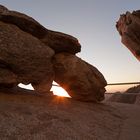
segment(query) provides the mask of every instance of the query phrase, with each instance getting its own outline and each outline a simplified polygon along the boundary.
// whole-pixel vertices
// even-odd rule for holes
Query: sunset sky
[[[98,68],[100,72],[104,75],[108,83],[125,82],[136,82],[140,81],[140,63],[121,42],[121,39],[115,27],[116,22],[119,18],[119,16],[127,11],[131,11],[140,9],[140,0],[27,0],[0,0],[0,4],[4,5],[10,9],[19,11],[31,16],[47,28],[50,29],[63,32],[74,36],[78,39],[82,46],[82,51],[77,55],[93,65]]]

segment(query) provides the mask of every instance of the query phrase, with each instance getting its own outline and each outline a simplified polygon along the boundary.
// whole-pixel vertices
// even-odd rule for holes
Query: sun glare
[[[53,85],[57,85],[59,86],[52,86],[51,91],[53,91],[54,95],[66,97],[70,97],[66,91],[61,87],[58,87],[60,86],[55,82],[53,82]],[[19,83],[21,84],[18,84],[19,87],[30,90],[34,90],[34,89],[31,84],[26,85]]]
[[[51,91],[53,91],[54,95],[66,97],[70,97],[66,91],[61,87],[57,86],[52,86]],[[53,82],[54,85],[59,85],[55,82]]]

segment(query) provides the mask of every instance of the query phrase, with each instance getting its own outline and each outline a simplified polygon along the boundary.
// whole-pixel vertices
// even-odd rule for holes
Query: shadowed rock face
[[[41,25],[36,21],[32,18],[26,15],[15,11],[11,11],[9,10],[5,7],[0,5],[0,21],[2,21],[6,23],[13,24],[17,26],[22,30],[28,33],[29,33],[34,36],[41,40],[41,41],[53,49],[56,53],[63,52],[68,52],[74,54],[81,51],[81,46],[76,38],[72,36],[63,33],[52,31],[47,29]]]
[[[140,10],[136,11],[135,11],[131,13],[130,12],[126,12],[126,14],[121,15],[116,25],[116,27],[121,36],[121,40],[124,45],[131,51],[136,58],[140,61]]]
[[[104,99],[104,94],[105,90],[104,88],[106,85],[107,84],[103,76],[96,68],[85,62],[79,58],[73,55],[66,53],[61,53],[56,55],[55,56],[53,62],[54,66],[55,76],[55,81],[63,87],[69,94],[72,98],[85,101],[100,101]]]
[[[8,24],[6,24],[2,22],[0,22],[0,85],[8,85],[10,84],[15,85],[19,83],[23,83],[26,84],[31,83],[36,87],[38,84],[41,85],[45,82],[46,83],[45,87],[46,91],[50,90],[53,79],[53,71],[51,62],[51,58],[54,54],[53,50],[47,46],[46,46],[40,41],[36,38],[29,34],[24,32],[14,25]]]

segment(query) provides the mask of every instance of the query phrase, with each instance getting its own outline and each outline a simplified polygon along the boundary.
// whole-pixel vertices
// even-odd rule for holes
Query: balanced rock
[[[140,61],[140,10],[136,11],[131,12],[133,13],[127,12],[126,13],[126,14],[121,15],[119,20],[116,25],[117,29],[120,34],[122,39],[121,40],[124,45],[131,51],[136,58]]]
[[[93,101],[97,102],[103,100],[104,98],[105,86],[107,85],[106,81],[101,73],[94,67],[82,60],[76,56],[71,54],[65,53],[60,53],[55,55],[53,60],[55,75],[55,80],[59,85],[65,89],[72,98],[84,101]]]
[[[7,24],[2,22],[0,22],[0,85],[8,86],[16,85],[19,83],[27,84],[32,83],[32,84],[36,90],[43,92],[45,91],[49,91],[51,87],[53,79],[53,74],[54,74],[52,66],[51,59],[54,54],[54,51],[46,45],[44,44],[39,40],[33,36],[21,30],[16,26],[11,24]]]
[[[76,56],[74,54],[80,51],[81,47],[77,39],[69,35],[62,33],[49,30],[44,27],[32,18],[24,14],[17,12],[8,10],[5,6],[0,6],[0,87],[12,88],[16,86],[20,83],[27,84],[31,83],[35,90],[41,93],[46,93],[50,91],[52,84],[53,79],[68,92],[72,98],[84,101],[92,101],[96,102],[100,101],[104,99],[105,87],[107,85],[106,81],[101,73],[94,67],[82,60]]]
[[[64,52],[68,52],[74,54],[81,51],[81,46],[76,38],[72,36],[62,33],[49,30],[44,27],[37,22],[37,21],[30,17],[26,15],[15,11],[11,11],[9,10],[5,7],[1,5],[0,6],[0,21],[2,21],[6,23],[13,24],[17,26],[22,30],[34,36],[39,39],[48,46],[52,48],[55,52],[55,53]]]

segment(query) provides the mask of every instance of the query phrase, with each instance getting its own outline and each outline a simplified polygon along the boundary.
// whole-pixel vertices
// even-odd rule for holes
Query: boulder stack
[[[121,40],[124,45],[131,51],[136,58],[140,61],[140,10],[136,10],[138,11],[133,11],[132,13],[128,12],[126,12],[126,14],[121,15],[116,25],[116,27],[118,31],[121,36]]]
[[[74,54],[78,53],[81,49],[81,45],[75,37],[62,33],[49,30],[44,27],[34,19],[24,14],[14,11],[10,11],[5,7],[1,5],[0,8],[0,87],[12,88],[16,86],[20,83],[27,84],[31,83],[35,90],[41,93],[48,93],[52,85],[52,81],[54,80],[68,92],[73,99],[84,101],[92,101],[97,102],[103,100],[104,98],[105,87],[107,83],[103,76],[96,68],[84,61],[79,58]]]

